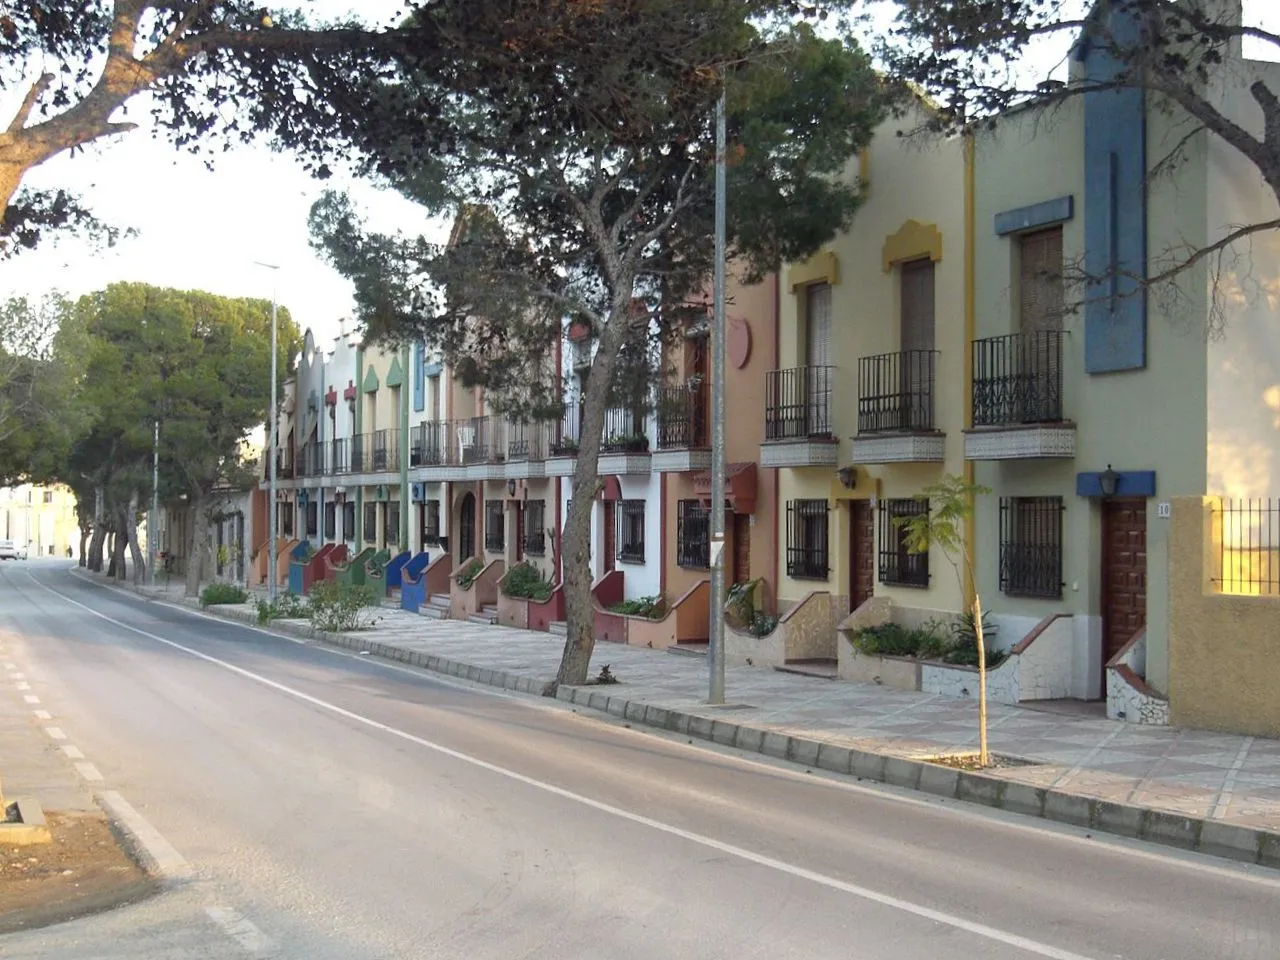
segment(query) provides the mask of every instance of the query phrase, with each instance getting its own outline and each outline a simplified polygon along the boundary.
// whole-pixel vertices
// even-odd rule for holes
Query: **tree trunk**
[[[567,625],[566,640],[554,688],[562,684],[576,686],[586,682],[594,646],[594,610],[591,595],[590,542],[590,519],[595,500],[601,486],[598,470],[598,459],[617,358],[627,337],[631,300],[629,286],[627,298],[615,304],[602,335],[588,375],[571,504],[562,546]]]
[[[88,568],[95,572],[101,572],[103,567],[103,549],[107,531],[105,521],[105,488],[100,485],[95,487],[94,500],[94,515],[92,531],[92,539],[89,549]]]
[[[116,529],[113,539],[113,551],[112,564],[115,571],[115,575],[120,581],[128,580],[128,571],[126,561],[126,554],[129,544],[129,539],[126,529],[126,511],[124,507],[117,510]]]
[[[86,554],[90,533],[90,528],[80,527],[80,533],[78,559],[78,567],[87,567],[87,558]]]
[[[982,620],[983,613],[979,594],[975,591],[973,605],[978,652],[978,675],[979,741],[979,765],[984,768],[990,764],[988,745],[987,708],[987,686],[985,642]]]
[[[133,566],[132,580],[135,585],[141,584],[146,570],[146,562],[139,547],[137,533],[137,516],[139,500],[139,491],[135,488],[131,493],[125,521],[125,530]]]
[[[207,541],[207,520],[203,492],[193,491],[189,510],[190,514],[190,533],[184,596],[193,598],[199,596],[202,570]]]

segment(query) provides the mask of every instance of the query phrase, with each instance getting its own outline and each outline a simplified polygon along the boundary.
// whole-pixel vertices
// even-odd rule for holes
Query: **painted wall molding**
[[[925,224],[910,218],[893,234],[886,237],[882,251],[883,271],[888,274],[897,263],[929,257],[934,262],[941,261],[943,254],[943,236],[935,224]]]

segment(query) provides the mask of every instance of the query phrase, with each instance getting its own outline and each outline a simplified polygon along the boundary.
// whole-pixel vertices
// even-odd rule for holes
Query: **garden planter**
[[[901,657],[862,653],[846,642],[841,642],[838,661],[838,674],[840,679],[854,682],[880,685],[892,689],[911,691],[921,691],[922,661],[912,657]]]
[[[527,629],[529,625],[529,609],[531,601],[527,598],[519,598],[509,597],[500,591],[497,602],[498,616],[498,623],[505,626],[521,629]]]

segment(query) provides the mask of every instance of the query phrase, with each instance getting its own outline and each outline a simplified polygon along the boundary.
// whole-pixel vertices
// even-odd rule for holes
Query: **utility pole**
[[[271,325],[270,402],[270,422],[268,448],[269,471],[269,567],[267,579],[269,603],[275,604],[277,597],[278,544],[277,540],[278,518],[277,493],[278,420],[277,375],[278,352],[277,309],[277,288],[273,273]],[[275,271],[279,269],[277,265],[255,262],[259,266]]]
[[[156,573],[158,522],[158,451],[159,423],[158,419],[154,422],[153,445],[153,485],[151,509],[151,515],[148,521],[148,557],[149,583],[153,588],[156,584]]]
[[[715,240],[714,261],[714,312],[712,338],[712,450],[710,523],[711,581],[711,604],[709,630],[709,703],[715,705],[725,703],[725,660],[724,637],[725,575],[724,547],[725,543],[725,356],[726,158],[726,96],[723,88],[716,107]]]

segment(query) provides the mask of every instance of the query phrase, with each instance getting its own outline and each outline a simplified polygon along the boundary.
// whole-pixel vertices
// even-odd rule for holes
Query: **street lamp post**
[[[277,537],[278,517],[277,494],[277,447],[278,439],[277,380],[278,348],[277,313],[277,293],[275,276],[273,272],[271,327],[270,402],[270,422],[268,451],[269,465],[269,567],[267,579],[268,589],[268,603],[275,604],[277,597],[277,586],[278,546]],[[256,265],[275,271],[279,269],[278,265],[255,261]]]
[[[725,332],[726,182],[726,99],[723,89],[716,107],[715,241],[714,272],[714,311],[712,341],[712,388],[711,543],[711,605],[709,629],[709,703],[715,705],[725,703],[724,607],[725,603],[725,516]]]
[[[153,588],[157,583],[156,572],[158,524],[158,449],[159,423],[157,419],[154,423],[153,442],[153,485],[151,509],[151,515],[148,521],[148,560],[149,582]]]

